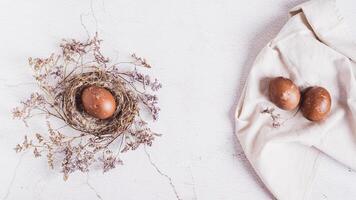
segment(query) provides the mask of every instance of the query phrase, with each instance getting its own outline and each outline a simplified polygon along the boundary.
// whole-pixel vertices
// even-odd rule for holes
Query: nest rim
[[[112,74],[106,71],[93,71],[74,75],[66,83],[65,90],[63,94],[62,108],[66,123],[73,128],[86,134],[90,134],[98,136],[120,134],[127,130],[133,123],[135,118],[138,114],[138,99],[126,86],[124,82],[116,77]],[[98,86],[107,89],[114,96],[116,103],[116,108],[114,113],[110,118],[102,119],[95,118],[84,111],[81,101],[81,91],[90,86]]]

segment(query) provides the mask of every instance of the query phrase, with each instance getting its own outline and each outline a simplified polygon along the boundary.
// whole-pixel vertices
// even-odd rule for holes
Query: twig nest
[[[101,119],[106,119],[112,116],[114,113],[116,109],[116,102],[114,97],[109,90],[106,89],[101,87],[93,86],[89,86],[82,91],[81,98],[82,104],[86,112],[94,117]]]
[[[94,72],[89,72],[76,75],[66,82],[67,86],[64,94],[63,95],[63,112],[67,121],[73,128],[83,132],[96,135],[111,134],[117,134],[127,130],[129,126],[133,123],[135,117],[138,113],[137,97],[132,92],[126,88],[124,83],[119,79],[115,77],[111,74],[104,71],[96,71]],[[90,104],[96,99],[83,99],[97,92],[102,92],[104,100],[111,105],[106,108],[90,108]],[[91,88],[95,90],[89,90],[88,88]]]
[[[289,79],[282,77],[276,77],[271,80],[269,84],[269,97],[272,102],[277,106],[282,109],[287,110],[292,110],[296,108],[299,104],[301,95],[300,94],[299,88]]]
[[[321,87],[314,87],[307,89],[307,90],[303,96],[303,102],[302,100],[301,110],[304,117],[311,121],[319,121],[323,120],[327,117],[330,112],[331,108],[331,97],[329,93],[325,88]]]

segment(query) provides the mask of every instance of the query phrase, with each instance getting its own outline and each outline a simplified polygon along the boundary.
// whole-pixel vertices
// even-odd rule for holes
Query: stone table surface
[[[259,51],[266,43],[276,35],[288,18],[287,11],[304,0],[245,0],[158,0],[154,1],[134,0],[64,0],[60,1],[32,0],[0,0],[0,6],[0,146],[0,200],[88,200],[97,199],[112,200],[116,199],[133,200],[164,200],[177,199],[176,192],[180,199],[202,200],[273,199],[254,173],[234,135],[234,109],[247,73]],[[105,50],[109,54],[124,59],[134,52],[146,58],[153,66],[152,73],[160,79],[164,86],[159,95],[162,110],[159,122],[152,124],[155,130],[163,135],[148,150],[152,163],[143,148],[123,155],[124,165],[104,174],[99,170],[94,170],[86,174],[74,173],[66,183],[58,171],[49,170],[45,159],[34,159],[31,153],[16,154],[13,148],[31,129],[25,127],[21,122],[12,119],[10,111],[36,88],[27,64],[27,57],[43,57],[58,49],[57,45],[62,38],[86,39],[88,34],[93,35],[97,30],[104,41]],[[356,195],[356,174],[346,169],[317,184],[312,199],[342,199]],[[328,169],[322,169],[320,173],[330,174],[341,167],[336,164]]]

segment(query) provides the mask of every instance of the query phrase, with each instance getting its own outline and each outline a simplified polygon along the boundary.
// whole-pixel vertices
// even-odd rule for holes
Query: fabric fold
[[[310,193],[315,174],[318,168],[318,159],[322,153],[330,158],[330,162],[336,162],[356,170],[356,111],[356,78],[354,73],[356,54],[356,45],[351,39],[343,18],[338,12],[333,0],[314,0],[302,4],[291,10],[289,20],[276,37],[260,52],[251,69],[237,107],[236,114],[236,134],[247,157],[263,182],[277,199],[288,200],[310,199]],[[316,123],[308,121],[296,110],[291,112],[279,109],[268,100],[267,89],[269,79],[277,76],[283,76],[289,78],[303,89],[312,86],[321,86],[328,89],[332,97],[332,108],[329,117],[324,121]],[[279,119],[280,127],[274,127],[270,114],[262,111],[268,109],[274,109],[273,113],[280,115]]]

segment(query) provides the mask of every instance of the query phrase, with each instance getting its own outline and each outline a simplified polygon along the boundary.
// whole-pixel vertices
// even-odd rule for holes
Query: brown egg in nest
[[[325,88],[321,87],[314,87],[307,89],[307,91],[303,94],[303,98],[301,108],[302,113],[304,117],[311,121],[320,121],[325,119],[328,115],[330,113],[332,100],[330,94]]]
[[[100,119],[106,119],[111,117],[114,113],[116,109],[116,102],[114,97],[110,91],[102,87],[94,86],[90,86],[86,88],[85,88],[82,93],[81,98],[84,109],[85,112],[94,117]]]
[[[269,84],[269,97],[272,102],[277,106],[282,109],[287,110],[292,110],[296,108],[299,104],[301,96],[299,88],[293,83],[290,79],[282,77],[276,77],[271,80]]]

